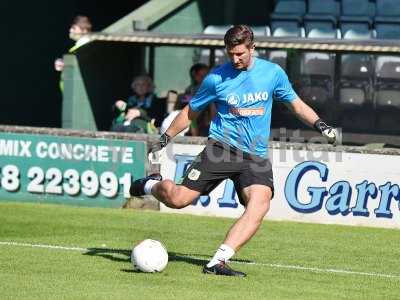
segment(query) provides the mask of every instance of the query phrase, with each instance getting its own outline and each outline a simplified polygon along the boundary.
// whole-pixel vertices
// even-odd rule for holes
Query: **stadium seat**
[[[375,15],[375,2],[372,2],[368,0],[341,0],[341,16],[357,16],[366,17],[371,20]]]
[[[328,15],[305,15],[304,18],[304,24],[305,34],[307,38],[317,38],[322,39],[327,38],[334,39],[339,37],[340,35],[336,27],[336,18],[332,16]]]
[[[400,19],[398,18],[386,17],[376,17],[375,20],[375,25],[376,37],[379,39],[399,39],[400,37]]]
[[[360,17],[360,18],[344,16],[340,18],[340,23],[339,27],[341,32],[341,38],[345,39],[360,40],[367,40],[373,38],[373,31],[371,30],[370,23],[368,18]]]
[[[373,127],[374,122],[370,89],[373,78],[372,73],[372,60],[370,55],[364,54],[344,54],[340,56],[341,65],[340,70],[339,92],[338,93],[339,99],[340,123],[346,130],[359,131],[364,131]],[[340,21],[341,38],[345,39],[360,40],[367,40],[372,38],[372,31],[370,27],[371,22],[369,18],[361,16],[341,16]]]
[[[376,35],[378,39],[400,39],[400,6],[398,0],[376,0],[376,10],[377,14],[375,18],[375,25]]]
[[[226,31],[230,29],[233,25],[210,25],[206,27],[203,32],[205,34],[223,35],[225,35]]]
[[[275,37],[300,37],[304,36],[302,33],[301,28],[302,18],[306,11],[306,4],[304,0],[289,0],[285,1],[279,1],[276,5],[274,12],[270,15],[270,19],[271,35]]]
[[[360,81],[364,85],[363,89],[367,90],[373,79],[372,76],[372,60],[370,55],[362,54],[342,54],[341,57],[341,66],[340,77],[342,82],[346,82],[346,86],[352,86],[352,81],[356,87],[360,87]]]
[[[260,36],[269,36],[270,34],[270,28],[267,26],[251,26],[252,29],[255,37]]]
[[[254,26],[250,27],[252,28],[254,35],[255,40],[257,46],[257,37],[261,37],[270,36],[270,30],[269,26]],[[268,51],[264,49],[259,49],[256,48],[255,52],[254,50],[254,56],[264,58],[268,58],[268,54],[267,56]]]
[[[376,16],[383,17],[398,17],[400,14],[400,10],[399,1],[397,0],[375,0],[376,2]]]
[[[312,105],[320,114],[324,114],[329,101],[333,98],[333,84],[335,64],[335,58],[334,54],[321,53],[317,52],[303,53],[301,56],[300,70],[301,78],[298,89],[299,94],[304,100]],[[304,24],[305,34],[307,38],[325,39],[326,38],[334,39],[338,37],[338,31],[336,28],[336,21],[335,17],[328,15],[306,15],[304,18]]]
[[[400,107],[399,103],[400,95],[400,57],[396,56],[377,56],[375,72],[376,76],[374,90],[375,90],[376,118],[376,126],[378,130],[386,132],[395,132],[395,129],[400,127]],[[398,40],[400,37],[400,20],[398,16],[400,15],[400,8],[398,0],[376,0],[376,9],[377,15],[375,18],[375,25],[376,37],[379,39],[391,39]]]
[[[397,131],[400,126],[400,57],[381,56],[377,58],[375,71],[376,73],[375,96],[377,123],[377,129],[387,132]]]
[[[334,0],[322,0],[324,1],[318,0],[308,0],[308,6],[307,13],[313,15],[326,15],[339,16],[340,14],[340,4],[338,1]]]
[[[372,76],[372,63],[370,58],[368,55],[360,54],[346,54],[341,56],[341,69],[338,95],[339,99],[338,107],[339,117],[337,121],[339,126],[350,132],[364,132],[369,129],[373,128],[374,124],[373,108],[370,91]]]
[[[303,16],[306,12],[306,4],[305,0],[287,0],[285,1],[279,1],[277,2],[274,10],[274,14],[288,14],[297,15]]]
[[[276,14],[272,15],[271,14],[270,27],[272,37],[289,38],[297,38],[304,37],[304,30],[301,26],[301,17],[292,15],[281,15]],[[286,51],[276,50],[278,51],[270,51],[268,55],[270,61],[279,64],[285,71],[287,68],[287,55]]]
[[[300,73],[301,77],[296,88],[301,98],[308,103],[320,114],[325,115],[327,106],[332,98],[333,100],[333,80],[334,76],[333,72],[334,68],[334,60],[331,55],[322,53],[307,53],[301,57]]]
[[[367,0],[342,0],[342,14],[339,19],[340,26],[342,38],[349,39],[368,39],[372,38],[372,29],[373,19],[375,12],[375,4]]]
[[[376,61],[376,74],[378,81],[381,80],[393,80],[400,81],[400,57],[393,56],[379,56]]]

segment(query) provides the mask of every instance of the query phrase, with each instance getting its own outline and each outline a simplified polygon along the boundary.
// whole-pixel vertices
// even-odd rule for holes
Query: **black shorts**
[[[251,185],[256,184],[264,185],[270,187],[274,192],[273,181],[273,175],[272,166],[269,160],[264,158],[246,153],[228,145],[211,139],[209,139],[205,148],[196,158],[186,172],[182,181],[182,185],[192,190],[198,191],[203,195],[208,194],[224,180],[230,178],[233,182],[236,190],[238,194],[240,203],[245,205],[241,195],[241,190]]]

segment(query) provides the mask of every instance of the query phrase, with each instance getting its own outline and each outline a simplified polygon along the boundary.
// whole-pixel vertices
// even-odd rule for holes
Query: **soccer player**
[[[235,276],[247,276],[242,272],[234,270],[227,265],[230,258],[256,233],[269,209],[274,189],[272,168],[267,156],[267,148],[270,132],[271,110],[273,101],[283,101],[303,121],[317,130],[332,143],[336,141],[337,131],[319,118],[315,112],[296,95],[284,71],[277,65],[267,61],[253,57],[255,47],[252,29],[245,25],[237,25],[227,31],[224,38],[225,46],[231,61],[216,68],[206,77],[197,93],[175,119],[157,143],[152,148],[152,152],[160,152],[174,136],[189,126],[203,108],[213,102],[216,107],[217,113],[210,126],[209,139],[206,146],[188,169],[181,185],[176,185],[172,180],[162,180],[161,174],[154,174],[133,182],[130,189],[131,195],[136,196],[151,194],[168,207],[179,209],[189,205],[201,195],[208,193],[225,179],[232,179],[241,204],[245,207],[244,213],[229,230],[224,241],[208,264],[204,265],[203,272],[209,274]]]

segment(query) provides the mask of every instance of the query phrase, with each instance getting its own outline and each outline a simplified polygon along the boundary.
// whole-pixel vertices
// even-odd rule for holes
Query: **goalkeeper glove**
[[[152,145],[152,146],[150,149],[148,156],[150,162],[153,163],[160,163],[160,159],[162,155],[165,150],[165,148],[171,139],[171,137],[166,133],[165,133],[160,136],[159,141]]]
[[[322,119],[318,119],[314,124],[314,128],[318,131],[327,139],[328,143],[333,144],[335,145],[338,141],[338,131],[334,128],[333,127],[326,124]]]

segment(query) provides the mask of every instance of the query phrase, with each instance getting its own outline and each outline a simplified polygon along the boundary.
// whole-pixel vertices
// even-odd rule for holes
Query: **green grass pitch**
[[[57,205],[0,203],[0,294],[2,299],[46,299],[50,298],[77,299],[217,299],[400,299],[400,230],[395,230],[265,221],[261,229],[251,242],[236,255],[232,266],[249,274],[245,279],[205,275],[201,273],[201,267],[214,252],[234,220],[230,219],[115,209],[77,208]],[[165,271],[156,275],[133,272],[129,255],[134,243],[146,238],[161,240],[169,250],[170,260]],[[45,245],[62,246],[69,249],[50,248]]]

